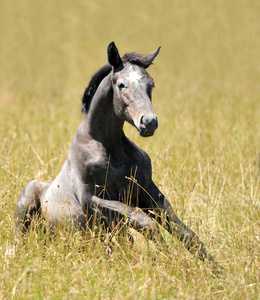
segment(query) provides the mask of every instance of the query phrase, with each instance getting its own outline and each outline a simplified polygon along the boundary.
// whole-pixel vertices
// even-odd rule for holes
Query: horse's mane
[[[90,81],[87,87],[86,88],[82,98],[82,106],[81,111],[86,114],[89,110],[91,103],[91,102],[98,87],[102,80],[111,72],[112,68],[111,64],[106,64],[101,68],[92,76]],[[140,66],[146,69],[149,65],[142,60],[142,55],[135,52],[129,52],[131,53],[126,53],[122,58],[123,63],[129,62],[129,63]]]
[[[104,78],[111,72],[112,68],[113,67],[109,64],[106,64],[106,65],[99,69],[92,77],[83,95],[82,100],[82,106],[81,111],[86,114],[88,111],[89,110],[92,99],[99,85]]]

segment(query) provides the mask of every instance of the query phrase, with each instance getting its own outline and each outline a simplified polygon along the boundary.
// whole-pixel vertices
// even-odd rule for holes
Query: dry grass
[[[260,231],[260,184],[259,180],[260,102],[260,42],[259,1],[201,1],[118,1],[45,1],[1,1],[0,18],[1,22],[0,49],[0,174],[1,196],[0,206],[1,252],[0,298],[28,299],[74,299],[78,298],[101,299],[210,299],[259,299],[260,283],[260,262],[259,253]],[[153,101],[159,120],[159,128],[154,138],[146,139],[139,138],[135,129],[127,125],[125,129],[128,135],[149,153],[153,161],[154,179],[170,200],[177,214],[199,235],[213,255],[229,272],[229,278],[216,278],[208,271],[206,266],[193,257],[173,238],[166,236],[170,249],[170,256],[164,253],[137,235],[133,250],[126,245],[115,245],[113,253],[107,256],[105,246],[95,238],[84,239],[79,233],[67,235],[61,231],[55,239],[33,230],[26,238],[13,259],[7,258],[3,254],[14,237],[13,214],[17,196],[27,182],[32,179],[47,181],[53,180],[66,158],[72,137],[82,118],[80,111],[80,98],[92,73],[106,62],[106,47],[113,39],[122,53],[135,50],[146,53],[162,45],[162,51],[149,71],[156,83]]]

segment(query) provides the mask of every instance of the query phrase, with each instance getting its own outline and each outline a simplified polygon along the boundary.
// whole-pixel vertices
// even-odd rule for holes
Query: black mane
[[[109,63],[98,70],[92,77],[83,95],[82,100],[82,106],[81,111],[86,114],[88,112],[91,102],[92,99],[99,85],[104,78],[111,72],[112,68],[112,67]]]
[[[111,64],[106,64],[106,65],[99,69],[92,77],[83,95],[82,100],[82,106],[81,111],[86,114],[89,110],[91,102],[96,91],[99,85],[104,78],[111,72],[112,68]],[[142,60],[143,56],[135,52],[129,52],[131,53],[126,53],[122,58],[123,63],[127,63],[128,62],[132,64],[137,65],[144,68],[147,68],[150,64],[149,65]]]

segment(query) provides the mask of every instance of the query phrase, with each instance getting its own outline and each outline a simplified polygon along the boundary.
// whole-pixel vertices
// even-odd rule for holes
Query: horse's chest
[[[128,200],[129,197],[133,199],[137,198],[140,190],[140,187],[145,185],[146,177],[146,172],[141,168],[143,167],[133,164],[130,166],[126,166],[122,165],[122,166],[111,170],[111,180],[108,181],[108,191],[112,192],[116,198],[119,197],[124,198],[121,200]]]
[[[103,163],[96,166],[95,183],[95,194],[100,196],[104,196],[104,192],[106,198],[122,200],[126,197],[130,197],[134,198],[138,197],[140,187],[144,187],[146,182],[150,175],[149,166],[144,163],[137,163],[132,159],[128,159],[123,161],[116,161],[110,160],[105,164]]]
[[[111,177],[110,176],[111,182],[112,184],[116,184],[120,186],[124,186],[124,188],[127,184],[128,186],[129,180],[138,182],[139,184],[143,183],[146,177],[146,172],[141,165],[136,164],[133,162],[129,163],[124,163],[113,165],[111,165],[111,167],[108,173]]]

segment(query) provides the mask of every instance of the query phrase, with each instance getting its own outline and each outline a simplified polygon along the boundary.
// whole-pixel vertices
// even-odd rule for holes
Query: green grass
[[[203,1],[153,1],[67,1],[10,1],[0,0],[0,140],[0,256],[0,299],[192,299],[259,299],[260,285],[260,201],[259,161],[260,137],[260,42],[259,1],[227,1],[223,0]],[[135,142],[149,153],[153,163],[153,179],[170,201],[175,211],[198,235],[213,255],[228,270],[229,278],[214,278],[205,265],[189,254],[178,241],[166,234],[169,255],[138,235],[133,249],[124,244],[116,244],[111,255],[106,254],[106,245],[93,236],[85,238],[79,233],[67,234],[61,230],[55,239],[48,235],[44,238],[41,229],[30,232],[19,247],[14,258],[5,257],[5,252],[14,237],[13,215],[17,196],[30,179],[49,181],[54,179],[66,159],[72,137],[83,117],[80,112],[81,96],[91,75],[106,62],[106,47],[113,39],[122,54],[127,51],[149,52],[161,45],[162,49],[149,71],[155,81],[156,87],[153,97],[154,108],[159,119],[159,127],[154,137],[143,140],[132,126],[126,124],[125,131]]]

